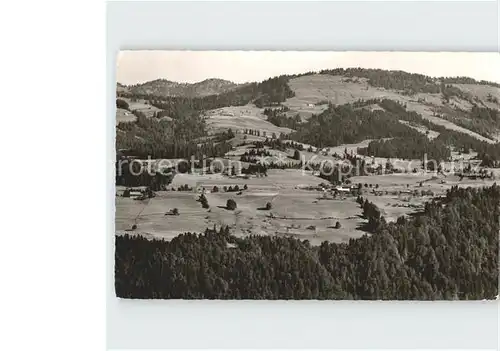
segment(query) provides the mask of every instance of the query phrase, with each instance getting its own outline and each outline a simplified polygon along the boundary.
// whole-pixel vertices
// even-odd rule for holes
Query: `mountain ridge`
[[[132,85],[125,85],[117,82],[117,87],[132,94],[147,94],[165,96],[201,97],[211,95],[217,95],[237,88],[245,84],[238,84],[231,81],[218,78],[208,78],[198,82],[193,83],[177,82],[163,78],[159,78],[154,80]]]
[[[280,75],[291,78],[309,75],[322,74],[336,74],[348,77],[367,78],[366,73],[381,73],[389,75],[406,75],[425,79],[427,82],[437,84],[467,84],[488,85],[493,87],[500,88],[500,82],[489,81],[483,79],[479,80],[468,76],[430,76],[420,73],[414,73],[398,69],[391,70],[372,68],[351,67],[349,68],[344,68],[324,69],[316,71],[310,71],[302,73],[290,74],[286,74]],[[145,86],[158,83],[164,83],[182,86],[194,86],[213,83],[218,84],[224,84],[238,86],[242,86],[253,83],[261,82],[257,80],[244,83],[238,83],[225,79],[215,77],[211,77],[193,83],[172,81],[166,78],[159,78],[135,84],[125,84],[117,81],[117,86],[124,88],[132,88]]]

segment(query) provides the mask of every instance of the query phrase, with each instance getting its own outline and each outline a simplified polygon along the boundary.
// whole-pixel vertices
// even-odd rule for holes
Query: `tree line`
[[[267,121],[279,127],[284,127],[292,129],[296,129],[297,126],[301,123],[301,119],[299,113],[292,117],[288,117],[286,113],[289,109],[285,106],[279,108],[265,108],[263,113],[267,116]]]
[[[451,159],[451,153],[450,148],[445,145],[444,142],[438,139],[429,140],[426,136],[421,135],[409,138],[395,138],[387,140],[375,140],[370,142],[366,148],[358,148],[357,152],[362,155],[388,158],[413,159],[423,159],[424,155],[426,155],[427,159],[437,161],[435,162],[448,161]]]
[[[405,116],[399,116],[392,112],[376,110],[372,111],[365,109],[356,109],[349,105],[342,105],[336,106],[330,105],[328,109],[318,115],[313,115],[308,121],[298,125],[295,132],[290,134],[290,139],[319,147],[334,146],[345,144],[357,143],[366,139],[374,139],[394,137],[415,137],[419,135],[419,132],[399,122]]]
[[[122,122],[117,125],[116,144],[116,150],[127,150],[128,154],[136,156],[139,158],[146,158],[149,156],[154,159],[190,158],[193,154],[197,160],[204,156],[215,157],[224,156],[232,147],[227,141],[234,137],[234,133],[230,130],[221,133],[212,137],[207,136],[204,120],[197,113],[189,114],[172,121],[165,121],[149,118],[139,111],[133,111],[138,120],[131,122]],[[200,143],[195,141],[200,139]]]

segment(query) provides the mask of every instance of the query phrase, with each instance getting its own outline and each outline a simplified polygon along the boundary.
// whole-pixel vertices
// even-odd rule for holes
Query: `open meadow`
[[[258,53],[264,60],[252,62],[247,68],[237,65],[245,52],[213,52],[205,58],[203,51],[179,52],[178,57],[193,55],[181,64],[166,60],[170,51],[159,61],[145,61],[131,69],[138,75],[153,62],[165,62],[165,68],[175,69],[179,81],[173,81],[159,73],[157,79],[126,85],[117,83],[116,124],[114,267],[116,295],[121,298],[165,299],[354,300],[479,300],[498,299],[498,244],[500,228],[500,146],[500,82],[462,76],[431,76],[394,69],[325,67],[318,71],[297,71],[276,76],[256,75],[254,80],[243,80],[229,71],[218,78],[209,76],[215,67],[231,66],[241,75],[276,65],[272,72],[291,68],[295,61],[272,58],[276,52]],[[458,55],[442,74],[449,74],[453,67],[471,63]],[[440,54],[434,53],[433,59],[416,61],[435,65]],[[205,69],[211,70],[199,81],[192,80]],[[215,58],[221,54],[226,59],[237,54],[223,64]],[[140,51],[130,51],[127,55],[140,55]],[[391,65],[390,52],[386,64]]]
[[[274,132],[278,136],[282,133],[290,133],[291,129],[287,128],[278,127],[267,121],[267,117],[263,113],[264,109],[258,108],[250,103],[249,105],[239,106],[231,106],[209,111],[205,115],[206,121],[209,131],[213,132],[222,131],[229,129],[240,132],[244,131],[245,129],[258,130],[263,134],[265,132],[270,138]]]
[[[182,232],[199,232],[208,227],[228,225],[234,230],[235,235],[243,235],[255,234],[296,236],[318,244],[324,240],[340,242],[363,235],[362,231],[356,229],[364,221],[359,217],[361,211],[354,198],[338,199],[322,199],[323,191],[301,189],[308,186],[318,186],[323,180],[308,173],[302,174],[302,170],[269,170],[267,177],[252,177],[248,179],[232,178],[220,175],[199,175],[181,174],[177,175],[169,188],[188,184],[194,191],[158,191],[156,197],[144,200],[137,200],[116,196],[116,231],[125,232],[135,223],[138,227],[137,232],[145,235],[170,239]],[[207,190],[205,195],[211,208],[205,210],[197,200],[203,187]],[[242,190],[240,195],[236,192],[223,192],[222,188],[237,185],[242,189],[247,184],[248,190]],[[231,211],[225,208],[228,199],[235,199],[238,209]],[[179,212],[178,216],[164,214],[176,207]],[[342,228],[338,229],[333,228],[337,220],[342,224]],[[267,202],[273,204],[270,210],[265,209]],[[220,192],[211,192],[214,186],[219,188]],[[124,189],[118,189],[119,194]]]
[[[356,201],[356,197],[348,194],[334,196],[319,187],[324,180],[300,169],[289,169],[279,170],[269,169],[266,176],[249,176],[248,179],[220,174],[177,174],[166,191],[158,191],[155,198],[140,200],[116,196],[116,232],[126,232],[135,224],[138,228],[135,233],[151,237],[170,239],[183,232],[203,232],[205,228],[228,226],[236,236],[258,235],[267,235],[290,236],[309,240],[313,244],[319,244],[323,241],[345,242],[352,238],[357,238],[365,234],[362,228],[366,221],[362,216],[362,210]],[[495,180],[461,180],[455,175],[446,176],[432,172],[418,172],[350,177],[351,184],[362,184],[361,195],[378,206],[387,221],[395,221],[399,216],[406,215],[422,210],[424,203],[437,196],[441,196],[454,185],[465,186],[491,186]],[[210,207],[204,209],[198,200],[203,191]],[[225,207],[228,199],[236,200],[237,208],[231,211]],[[177,191],[178,188],[186,185],[193,189],[189,191]],[[222,189],[238,186],[238,191],[226,192]],[[179,215],[166,214],[174,208],[178,209]],[[117,187],[118,195],[125,189]],[[271,209],[266,209],[266,203],[271,203]],[[336,221],[340,223],[340,228],[335,228]],[[218,191],[214,192],[214,186]]]

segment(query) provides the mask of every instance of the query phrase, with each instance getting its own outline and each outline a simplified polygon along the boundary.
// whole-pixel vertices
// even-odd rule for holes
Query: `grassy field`
[[[206,114],[206,122],[209,130],[213,132],[224,131],[230,128],[234,131],[243,131],[246,129],[258,130],[263,135],[264,131],[269,138],[274,133],[278,136],[282,133],[290,133],[291,129],[278,127],[267,121],[267,116],[263,115],[263,110],[253,105],[246,105],[244,106],[231,106],[209,111]]]
[[[155,198],[141,201],[116,196],[116,229],[118,233],[129,230],[134,223],[139,227],[134,232],[149,236],[169,239],[183,232],[201,232],[208,227],[229,225],[233,233],[240,236],[253,234],[268,235],[287,235],[309,240],[316,245],[323,241],[344,242],[352,238],[357,238],[365,234],[360,227],[366,222],[361,216],[362,212],[354,197],[350,196],[334,198],[330,196],[325,197],[323,191],[302,189],[308,186],[317,186],[325,181],[301,170],[269,170],[267,177],[236,178],[215,174],[205,175],[177,174],[169,188],[188,184],[194,191],[160,191]],[[495,180],[460,180],[455,176],[446,176],[422,172],[417,173],[364,176],[354,177],[350,179],[353,184],[362,183],[362,196],[377,205],[388,221],[393,221],[402,215],[408,215],[422,208],[423,204],[434,196],[439,196],[454,185],[465,186],[491,186]],[[210,208],[205,210],[197,200],[203,187],[207,190],[206,195]],[[237,185],[242,189],[246,184],[249,190],[243,190],[239,196],[237,192],[223,192],[222,187]],[[231,211],[225,208],[228,199],[235,199],[238,209]],[[164,214],[176,207],[180,213],[177,217]],[[414,191],[420,192],[431,190],[433,195],[415,196]],[[266,202],[273,204],[271,210],[265,210]],[[215,193],[210,192],[215,185],[221,190]],[[340,229],[333,228],[338,220],[341,225]],[[124,189],[117,189],[119,194]]]
[[[131,101],[130,99],[126,98],[120,98],[126,101],[129,105],[129,110],[132,111],[137,110],[146,114],[147,117],[152,117],[152,115],[157,111],[161,111],[158,108],[149,104],[145,101],[143,100]]]
[[[414,129],[425,135],[431,140],[439,136],[440,133],[432,130],[420,125],[416,125],[412,124],[407,121],[400,120],[399,122],[408,126],[409,127]]]
[[[451,84],[454,86],[458,87],[460,90],[478,97],[481,100],[482,104],[490,108],[498,109],[500,108],[500,88],[495,87],[486,85],[474,84]],[[492,97],[496,97],[499,102],[495,103],[495,102],[488,101],[488,95],[491,95]]]

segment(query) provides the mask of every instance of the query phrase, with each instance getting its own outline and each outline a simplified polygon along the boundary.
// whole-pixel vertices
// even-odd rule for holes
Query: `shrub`
[[[172,210],[172,214],[175,215],[179,215],[179,211],[178,208],[175,208]]]
[[[337,229],[340,229],[341,227],[341,225],[339,221],[337,221],[335,225],[336,230]]]
[[[214,186],[212,190],[213,193],[219,192],[219,190],[217,186]]]
[[[234,210],[238,207],[237,206],[236,202],[232,199],[228,199],[226,204],[226,208],[229,210]]]
[[[244,190],[248,190],[248,187],[246,183],[244,186]]]
[[[272,208],[272,204],[269,202],[267,202],[265,207],[266,209],[267,210],[273,209]]]

